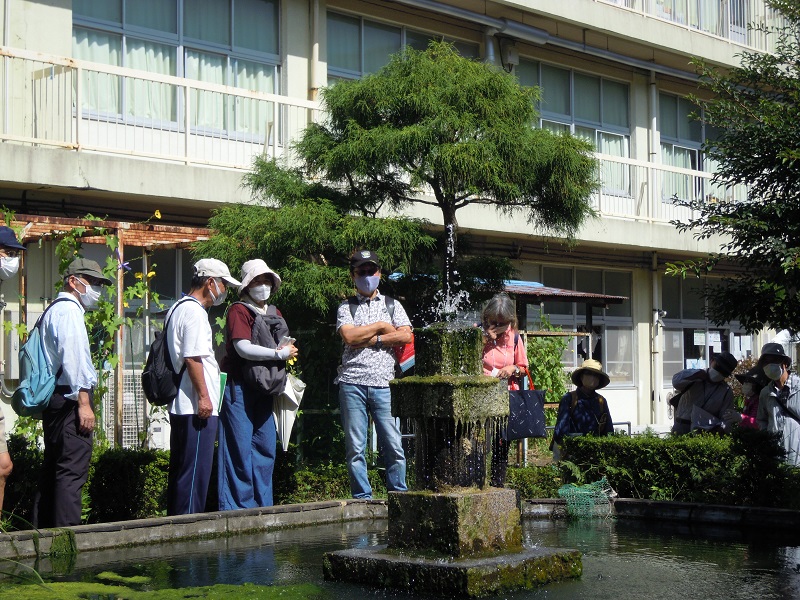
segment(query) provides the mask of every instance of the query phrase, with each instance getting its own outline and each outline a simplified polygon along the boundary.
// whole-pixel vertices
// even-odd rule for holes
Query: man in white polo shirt
[[[232,277],[228,268],[222,261],[210,258],[200,260],[194,264],[190,292],[175,304],[166,315],[167,329],[166,338],[173,367],[181,376],[178,394],[168,407],[171,428],[170,441],[170,466],[168,484],[168,515],[190,514],[204,511],[211,473],[217,429],[220,398],[220,370],[214,355],[212,330],[209,323],[207,310],[224,302],[228,286],[239,286],[240,282]]]

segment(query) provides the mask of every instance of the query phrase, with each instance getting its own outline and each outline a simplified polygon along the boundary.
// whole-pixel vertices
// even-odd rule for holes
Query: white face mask
[[[258,302],[266,302],[269,298],[271,294],[271,285],[263,284],[248,288],[247,294],[254,300]]]
[[[600,383],[600,377],[596,375],[590,374],[581,374],[581,383],[584,388],[594,390],[598,388]]]
[[[724,375],[712,367],[708,369],[708,376],[711,382],[718,383],[724,381],[725,377]]]
[[[85,286],[85,291],[82,293],[79,292],[80,302],[86,310],[95,310],[98,306],[98,302],[102,294],[92,286],[79,278],[78,281]]]
[[[743,383],[741,387],[744,398],[748,398],[754,395],[756,390],[755,385],[752,383],[746,382],[748,383]]]
[[[219,289],[219,285],[214,278],[213,282],[217,290],[217,294],[214,294],[214,292],[210,292],[212,297],[213,305],[218,306],[222,304],[225,300],[227,293],[227,289],[223,286],[221,293]]]
[[[0,258],[0,280],[6,280],[17,274],[19,269],[20,259],[17,255],[17,257],[4,257]]]
[[[783,364],[768,364],[763,367],[764,374],[771,380],[774,381],[779,381],[783,373]]]

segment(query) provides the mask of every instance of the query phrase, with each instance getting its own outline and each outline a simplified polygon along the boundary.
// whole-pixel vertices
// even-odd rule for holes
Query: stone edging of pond
[[[385,519],[387,515],[386,500],[354,500],[347,500],[288,505],[232,511],[225,511],[78,526],[67,528],[74,539],[75,553],[193,539],[209,538],[335,522],[372,519]],[[785,531],[800,530],[800,511],[778,509],[625,499],[614,499],[613,513],[619,518],[731,526],[740,528],[755,527]],[[37,530],[6,533],[0,536],[0,559],[21,559],[50,554],[54,540],[62,535],[64,530]],[[560,499],[535,499],[521,501],[522,518],[539,519],[562,518],[566,516],[565,502]]]

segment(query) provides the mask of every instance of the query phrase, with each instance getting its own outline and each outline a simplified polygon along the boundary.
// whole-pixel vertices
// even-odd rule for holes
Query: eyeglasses
[[[491,321],[490,320],[489,325],[496,328],[500,328],[508,326],[511,323],[507,322],[503,322]]]
[[[373,275],[377,273],[379,269],[374,266],[365,266],[367,267],[362,267],[355,270],[355,274],[358,276],[369,276]]]
[[[0,256],[8,257],[13,258],[20,256],[20,250],[16,249],[6,248],[0,248]]]

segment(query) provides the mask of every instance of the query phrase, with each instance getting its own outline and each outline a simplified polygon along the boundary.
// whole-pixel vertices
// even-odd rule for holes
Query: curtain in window
[[[190,111],[191,124],[195,127],[221,129],[225,129],[224,97],[221,93],[198,90],[193,90],[190,97],[191,104]],[[210,83],[225,84],[226,57],[190,50],[186,51],[186,77],[192,79]]]
[[[607,373],[614,384],[633,384],[634,371],[633,366],[633,330],[629,327],[616,327],[606,326],[605,331],[605,349]]]
[[[666,165],[688,169],[697,170],[697,151],[692,149],[684,148],[670,144],[666,144],[662,143],[662,163]],[[665,199],[671,198],[675,196],[682,200],[689,200],[692,196],[693,184],[692,186],[693,177],[690,175],[669,172],[664,175],[664,189],[663,194]]]
[[[625,128],[629,128],[628,106],[629,100],[629,88],[627,84],[605,80],[603,82],[603,94],[602,123],[607,126],[611,125]]]
[[[264,0],[236,0],[234,4],[234,47],[245,48],[272,54],[279,55],[278,40],[278,1]]]
[[[109,21],[116,23],[121,23],[122,19],[122,0],[73,0],[72,5],[72,10],[75,15]]]
[[[600,79],[596,77],[575,73],[574,78],[574,96],[575,118],[581,120],[599,124],[601,122],[600,107],[601,103],[600,94]]]
[[[190,38],[230,46],[230,2],[217,0],[184,0],[184,14],[183,19],[185,36]]]
[[[329,67],[356,72],[361,72],[361,49],[359,20],[334,13],[329,13],[327,21],[327,33],[328,63]]]
[[[177,120],[175,86],[140,79],[130,78],[126,80],[126,113],[134,117],[173,122]],[[176,75],[177,48],[167,45],[130,38],[126,39],[126,67],[167,75]]]
[[[401,47],[401,29],[387,25],[370,22],[364,22],[364,74],[373,73],[377,71],[389,62],[390,55],[399,51]]]
[[[604,191],[610,191],[617,194],[630,195],[630,166],[619,162],[604,161],[602,168],[602,179]],[[598,146],[601,153],[623,158],[629,158],[628,140],[626,136],[603,132],[598,132]]]
[[[261,136],[265,143],[269,143],[266,137],[268,123],[273,123],[273,127],[277,126],[277,115],[274,114],[275,106],[273,102],[243,98],[237,98],[235,104],[235,130],[237,131]],[[268,93],[275,93],[275,67],[242,60],[238,60],[236,66],[236,87]]]
[[[121,111],[120,102],[120,84],[119,77],[115,75],[93,72],[84,68],[82,80],[82,104],[81,109],[114,115],[119,115]],[[84,29],[75,27],[73,31],[73,55],[79,59],[109,65],[119,66],[121,57],[121,37],[113,34]]]
[[[548,65],[542,65],[541,71],[543,96],[542,103],[542,110],[559,114],[567,115],[571,115],[570,106],[570,75],[569,71]]]
[[[125,7],[126,27],[131,25],[177,34],[177,2],[173,0],[127,0]]]

